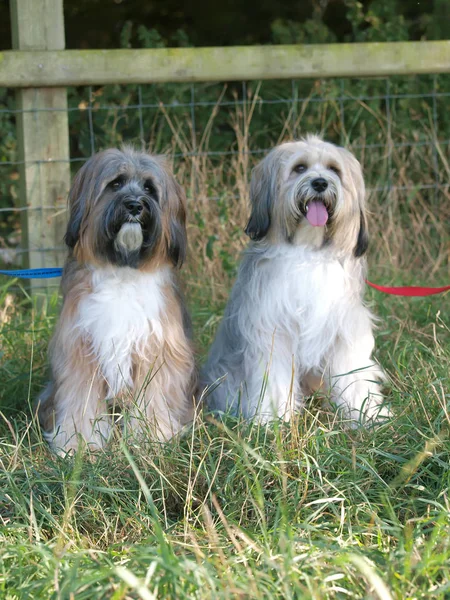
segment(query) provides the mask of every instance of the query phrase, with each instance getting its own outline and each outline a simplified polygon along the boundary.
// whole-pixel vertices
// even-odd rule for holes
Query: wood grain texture
[[[59,87],[38,87],[38,82],[29,82],[28,88],[17,90],[17,135],[20,178],[20,205],[29,209],[22,212],[22,246],[28,249],[25,265],[33,268],[60,266],[64,259],[63,238],[66,221],[66,200],[70,182],[68,123],[66,90]],[[14,47],[24,51],[28,57],[41,50],[50,51],[63,49],[65,44],[64,33],[63,0],[13,0],[11,4],[11,16]],[[42,288],[42,282],[31,282],[32,289]],[[48,287],[55,286],[55,282],[49,282]]]
[[[0,86],[14,87],[86,85],[98,85],[120,83],[187,82],[306,78],[387,76],[398,74],[444,73],[450,71],[450,41],[402,42],[338,44],[196,48],[100,50],[74,50],[39,52],[0,52]]]

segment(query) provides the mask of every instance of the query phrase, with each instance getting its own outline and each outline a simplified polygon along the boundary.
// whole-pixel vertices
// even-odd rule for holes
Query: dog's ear
[[[186,257],[187,247],[186,216],[186,206],[187,204],[185,192],[182,188],[171,175],[171,180],[169,188],[170,199],[169,200],[171,207],[169,224],[168,249],[167,248],[168,255],[174,266],[181,267]]]
[[[81,213],[75,216],[70,218],[64,238],[66,245],[71,249],[73,249],[78,241],[79,237],[79,233],[82,219]]]
[[[360,210],[360,223],[356,246],[355,245],[354,252],[354,256],[358,258],[364,255],[368,249],[369,241],[366,218],[362,210]]]
[[[278,175],[274,160],[273,153],[271,153],[253,169],[250,187],[251,214],[249,220],[245,229],[245,233],[254,241],[258,241],[264,238],[267,234],[271,225],[272,211],[273,204],[276,194]]]
[[[364,255],[368,249],[369,241],[366,213],[366,198],[365,185],[362,168],[360,162],[347,150],[341,148],[341,152],[345,158],[347,167],[351,176],[354,188],[353,195],[355,203],[352,208],[354,211],[356,221],[359,210],[359,223],[355,224],[355,228],[358,232],[357,236],[356,243],[353,249],[353,255],[358,258]]]
[[[185,261],[187,248],[187,238],[185,222],[184,220],[175,219],[171,221],[170,230],[170,240],[168,248],[168,255],[175,267],[180,268]]]
[[[92,192],[92,184],[91,177],[93,166],[97,159],[97,156],[93,156],[88,160],[78,172],[74,179],[70,190],[68,199],[69,207],[69,218],[67,228],[64,239],[69,248],[73,250],[79,239],[81,226],[87,206],[89,196]]]

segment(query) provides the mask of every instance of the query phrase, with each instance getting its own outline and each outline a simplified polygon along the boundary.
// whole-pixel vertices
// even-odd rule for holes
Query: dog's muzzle
[[[321,193],[325,191],[328,187],[328,183],[326,179],[324,178],[320,177],[311,181],[311,186],[316,192]]]
[[[131,222],[139,221],[143,215],[144,211],[149,208],[148,203],[148,198],[145,196],[127,196],[123,201],[123,208],[126,215]]]
[[[140,198],[127,198],[124,202],[124,206],[130,215],[131,216],[136,218],[140,216],[144,209],[144,205]]]
[[[306,189],[301,190],[302,192],[299,198],[299,209],[312,227],[322,227],[326,225],[333,213],[333,204],[332,200],[334,196],[332,188],[327,180],[322,177],[317,177],[309,182]]]

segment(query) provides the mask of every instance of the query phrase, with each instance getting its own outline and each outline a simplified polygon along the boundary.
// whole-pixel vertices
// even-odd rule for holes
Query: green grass
[[[119,440],[95,458],[80,451],[74,458],[52,456],[41,437],[29,405],[45,379],[46,346],[56,316],[55,301],[45,311],[31,311],[24,306],[12,305],[5,311],[1,333],[0,514],[0,598],[43,598],[80,599],[107,598],[381,598],[450,598],[449,411],[449,340],[448,297],[439,296],[429,299],[399,299],[368,292],[369,300],[382,319],[377,335],[378,354],[392,378],[388,393],[394,411],[394,420],[374,430],[347,431],[336,417],[313,402],[293,423],[260,427],[231,420],[221,424],[202,414],[183,438],[168,444],[125,445]],[[205,344],[220,309],[200,307],[195,297],[191,299],[199,344]],[[7,289],[3,289],[2,306],[6,305]]]

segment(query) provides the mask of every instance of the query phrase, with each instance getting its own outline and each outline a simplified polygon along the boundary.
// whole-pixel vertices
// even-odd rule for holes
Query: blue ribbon
[[[25,279],[44,279],[60,277],[63,272],[63,268],[41,268],[39,269],[10,270],[0,270],[0,274]]]

